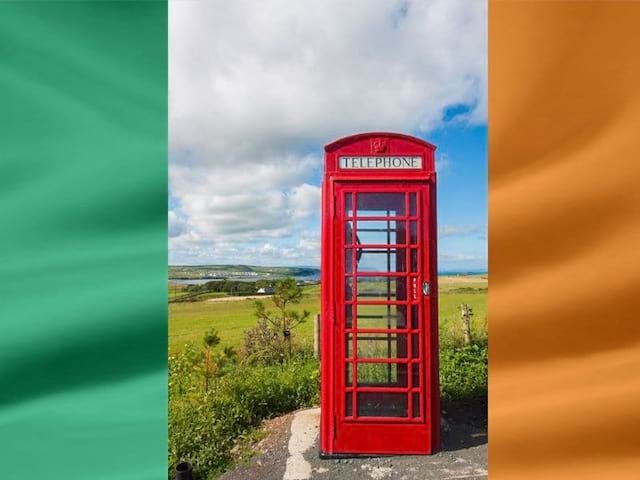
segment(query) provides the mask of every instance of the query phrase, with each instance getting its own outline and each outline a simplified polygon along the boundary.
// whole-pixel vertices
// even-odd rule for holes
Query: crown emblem
[[[374,153],[382,153],[386,152],[387,148],[387,139],[383,138],[376,138],[371,140],[371,145],[373,154]]]

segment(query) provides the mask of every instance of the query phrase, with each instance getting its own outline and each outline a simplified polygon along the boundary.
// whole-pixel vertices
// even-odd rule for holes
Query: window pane
[[[365,305],[359,304],[357,307],[357,324],[358,328],[392,328],[390,329],[406,328],[406,307],[403,305]]]
[[[418,329],[420,324],[419,319],[420,321],[419,314],[419,309],[417,305],[413,305],[411,308],[411,325],[413,329]]]
[[[418,363],[414,363],[411,365],[412,381],[412,386],[415,387],[420,387],[420,366]]]
[[[364,245],[377,245],[400,244],[404,244],[406,239],[405,222],[397,222],[394,220],[386,220],[382,221],[358,221],[357,226],[357,243]]]
[[[353,396],[351,392],[349,392],[345,394],[345,416],[351,416],[353,415],[352,408],[352,398]]]
[[[346,277],[345,280],[345,298],[347,301],[352,299],[352,278],[350,277]]]
[[[388,301],[402,300],[406,299],[406,277],[368,277],[357,277],[357,300]]]
[[[361,272],[369,272],[392,273],[405,271],[405,249],[371,249],[357,248],[359,258],[357,260],[357,270]]]
[[[357,411],[359,416],[388,417],[408,417],[407,395],[402,393],[367,393],[357,393]]]
[[[345,308],[345,328],[352,328],[352,305],[346,305]]]
[[[407,364],[383,363],[357,363],[357,386],[392,387],[397,387],[402,388],[407,387]]]
[[[418,242],[417,237],[417,222],[415,221],[411,221],[410,224],[410,242],[411,244],[415,244]]]
[[[357,216],[401,216],[405,215],[404,193],[357,193]]]
[[[377,333],[360,333],[357,337],[357,356],[360,358],[407,358],[407,334]],[[350,357],[351,351],[350,340],[352,339],[351,334],[347,334],[347,351]]]
[[[410,337],[412,337],[411,342],[412,340],[412,358],[418,358],[420,353],[419,339],[419,335],[415,334]]]
[[[345,224],[345,243],[347,244],[351,244],[352,242],[353,222],[348,220]]]
[[[420,398],[419,393],[413,393],[413,400],[412,398],[413,406],[413,417],[420,417]]]
[[[417,215],[416,204],[416,194],[414,193],[410,193],[410,214],[411,216],[415,216]]]
[[[352,273],[353,271],[353,256],[352,254],[353,250],[349,248],[348,248],[346,249],[345,250],[345,273]]]
[[[353,379],[352,378],[352,363],[349,362],[345,364],[345,386],[349,387],[352,386]]]
[[[411,272],[418,272],[418,260],[417,249],[411,249]]]
[[[352,193],[346,193],[345,196],[345,207],[346,215],[349,216],[353,216],[352,197]]]

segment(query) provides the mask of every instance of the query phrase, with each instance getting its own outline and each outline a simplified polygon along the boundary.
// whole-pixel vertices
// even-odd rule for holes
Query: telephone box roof
[[[326,152],[331,152],[346,145],[369,138],[378,137],[395,138],[400,139],[417,144],[435,151],[436,146],[421,139],[416,137],[404,134],[392,132],[365,132],[339,138],[325,145],[324,148]]]

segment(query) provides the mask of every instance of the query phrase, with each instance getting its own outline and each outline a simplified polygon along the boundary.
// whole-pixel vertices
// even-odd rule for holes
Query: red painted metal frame
[[[440,449],[440,415],[438,373],[438,350],[436,218],[436,177],[434,169],[434,146],[414,137],[395,133],[375,132],[344,137],[325,146],[325,168],[322,186],[321,325],[321,453],[325,455],[348,454],[428,454]],[[356,229],[357,221],[385,221],[390,220],[401,222],[415,220],[420,227],[417,243],[411,244],[410,231],[406,229],[406,243],[365,245],[347,244],[344,238],[344,221],[352,220]],[[405,193],[405,215],[396,217],[366,216],[359,217],[357,210],[352,218],[340,211],[343,200],[341,192],[366,192],[377,191]],[[352,334],[351,352],[357,353],[356,337],[358,333],[387,333],[407,335],[406,358],[347,358],[343,346],[346,332]],[[352,328],[343,326],[344,306],[354,304],[361,305],[406,305],[405,328],[385,329],[368,328],[358,329],[356,316],[352,314]],[[357,386],[357,367],[359,363],[389,363],[419,365],[420,387],[412,386],[412,367],[407,369],[406,387]],[[390,392],[407,394],[407,417],[357,417],[356,392]],[[422,157],[422,168],[411,170],[342,170],[337,167],[340,155],[350,156],[412,155]],[[405,249],[405,272],[390,273],[378,272],[357,272],[356,248],[371,249]],[[357,299],[357,277],[379,277],[406,278],[406,299],[399,301],[382,301]],[[352,300],[345,301],[343,283],[343,261],[345,248],[351,248],[353,288]],[[412,417],[413,392],[422,395],[422,406],[426,405],[427,411],[421,409],[418,417]],[[351,361],[353,386],[344,387],[344,364]],[[416,248],[420,256],[418,272],[411,272],[411,248]],[[419,334],[420,355],[412,358],[411,334]],[[352,416],[344,416],[344,394],[352,393]],[[411,328],[412,305],[418,305],[419,329]],[[416,192],[416,216],[410,216],[409,192]],[[430,296],[422,296],[421,281],[429,281],[431,285]],[[415,298],[416,283],[419,291]]]

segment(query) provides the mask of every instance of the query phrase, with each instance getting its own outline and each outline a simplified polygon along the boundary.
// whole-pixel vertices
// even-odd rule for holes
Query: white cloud
[[[168,230],[170,238],[177,237],[181,235],[186,232],[186,226],[184,221],[178,217],[175,211],[171,210],[168,213]]]
[[[190,231],[203,238],[218,238],[232,235],[237,240],[259,236],[276,236],[285,233],[311,217],[315,213],[320,202],[320,188],[305,182],[306,170],[316,162],[312,157],[291,160],[287,159],[280,164],[256,163],[237,167],[229,165],[194,168],[182,165],[172,165],[170,169],[170,183],[173,194],[179,199],[179,212],[187,218]]]
[[[438,174],[442,174],[449,171],[451,167],[451,162],[446,154],[441,154],[436,157],[435,162],[435,169]]]
[[[268,265],[297,265],[318,266],[320,261],[320,244],[318,231],[301,231],[297,236],[297,241],[292,243],[278,244],[271,241],[249,241],[245,242],[213,240],[199,238],[195,239],[186,237],[179,240],[170,238],[170,264],[213,264],[218,263]]]
[[[172,148],[257,151],[287,148],[312,142],[322,143],[341,135],[361,130],[428,131],[441,123],[444,110],[450,105],[467,104],[472,109],[462,117],[474,122],[486,121],[486,2],[462,0],[403,2],[382,0],[294,2],[286,0],[266,0],[259,2],[237,0],[232,2],[216,1],[174,1],[170,3],[170,135]],[[400,15],[403,5],[407,6],[405,15]]]
[[[458,254],[442,254],[438,257],[442,260],[448,262],[460,262],[477,261],[481,261],[486,262],[486,257],[480,255]]]
[[[452,105],[468,105],[469,111],[456,117],[454,122],[481,123],[486,121],[486,1],[444,0],[414,2],[383,0],[293,2],[284,0],[192,1],[170,1],[170,191],[176,202],[170,224],[172,261],[197,263],[197,258],[227,262],[232,257],[246,255],[309,263],[316,246],[298,241],[299,230],[316,228],[320,204],[318,181],[321,165],[320,145],[337,137],[358,131],[375,130],[426,132],[443,124],[443,112]]]
[[[487,227],[486,225],[472,224],[473,225],[465,224],[461,225],[453,224],[446,224],[439,226],[439,238],[455,237],[476,236],[482,238],[486,238]]]

